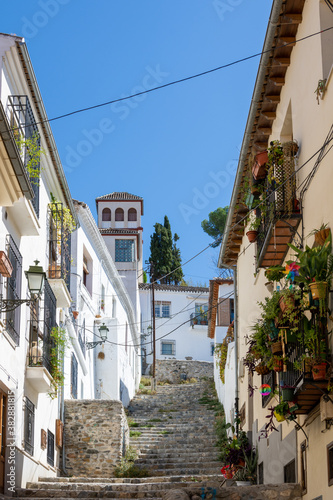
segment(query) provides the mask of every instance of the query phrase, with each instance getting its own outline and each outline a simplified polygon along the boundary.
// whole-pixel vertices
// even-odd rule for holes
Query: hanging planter
[[[255,156],[255,159],[252,168],[252,173],[255,180],[264,179],[266,176],[267,171],[266,166],[266,164],[268,160],[268,151],[264,151],[259,153]]]
[[[283,370],[283,359],[279,359],[275,358],[274,360],[273,358],[273,370],[276,372],[282,372]]]
[[[279,341],[275,342],[271,345],[271,348],[272,354],[277,355],[281,355],[283,352],[283,348],[282,343],[279,339]]]
[[[324,362],[319,364],[313,365],[312,370],[312,374],[313,380],[325,380],[326,378],[326,366],[327,366],[326,362]]]
[[[316,246],[323,246],[330,233],[330,228],[324,228],[322,229],[317,231],[314,236],[315,238],[315,242]]]
[[[74,319],[77,319],[79,314],[79,311],[72,311],[72,312]]]
[[[282,312],[283,313],[289,308],[293,307],[295,305],[295,301],[293,297],[290,295],[286,296],[282,295],[279,301],[279,305]]]
[[[255,242],[257,238],[259,233],[257,232],[259,231],[251,230],[246,233],[246,234],[250,243],[251,243]]]
[[[294,388],[282,388],[281,391],[282,396],[282,400],[288,402],[293,400],[294,396]]]
[[[322,300],[326,298],[327,294],[327,290],[328,286],[327,282],[321,281],[323,282],[315,281],[309,284],[309,285],[311,292],[311,293],[313,300]]]
[[[282,415],[278,413],[275,411],[274,410],[274,415],[276,419],[278,422],[282,422],[286,420],[285,419],[284,415]]]
[[[2,276],[7,278],[11,277],[11,276],[13,269],[12,265],[5,252],[4,251],[0,251],[0,274],[2,274]]]
[[[266,375],[271,372],[270,371],[268,367],[264,364],[262,363],[255,367],[256,372],[260,375]]]

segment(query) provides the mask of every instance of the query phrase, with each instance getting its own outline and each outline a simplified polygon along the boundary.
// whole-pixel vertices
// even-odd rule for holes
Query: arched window
[[[121,208],[117,208],[115,212],[115,221],[124,221],[124,210]]]
[[[132,208],[131,207],[128,211],[128,221],[137,221],[137,213],[136,209]]]
[[[110,208],[104,208],[102,212],[102,221],[111,221],[111,212]]]

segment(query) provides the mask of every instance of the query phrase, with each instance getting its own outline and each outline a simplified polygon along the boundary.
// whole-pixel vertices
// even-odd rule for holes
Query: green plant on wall
[[[61,223],[62,221],[64,231],[67,235],[73,232],[76,227],[75,221],[71,213],[70,209],[66,207],[50,192],[51,200],[50,207],[53,219],[57,227],[61,227]],[[59,206],[62,206],[60,211]]]
[[[50,358],[51,374],[53,379],[52,382],[52,390],[48,393],[52,400],[57,396],[59,388],[63,387],[64,383],[63,362],[65,354],[65,351],[69,344],[65,328],[57,327],[53,327],[50,334],[51,340]]]
[[[225,383],[225,377],[224,375],[227,357],[228,348],[228,344],[234,340],[234,328],[232,323],[228,328],[227,334],[222,343],[220,344],[216,344],[214,350],[214,354],[217,368],[219,368],[220,378],[223,383]]]
[[[40,146],[40,138],[38,133],[35,133],[30,137],[25,138],[22,134],[14,134],[16,144],[17,144],[20,153],[22,156],[26,150],[27,156],[27,161],[25,166],[29,176],[31,182],[35,184],[39,185],[39,180],[41,173],[40,163],[42,154],[46,154],[44,150]]]

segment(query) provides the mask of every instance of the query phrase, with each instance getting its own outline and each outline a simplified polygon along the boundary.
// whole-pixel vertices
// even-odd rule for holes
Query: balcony
[[[205,314],[191,313],[190,318],[190,327],[191,325],[193,329],[196,325],[196,327],[201,327],[208,326],[208,321],[207,314]]]
[[[49,256],[48,279],[54,293],[57,299],[57,307],[69,307],[71,303],[71,298],[69,293],[70,285],[71,248],[71,238],[72,222],[70,214],[68,214],[68,209],[64,208],[62,202],[54,202],[49,205],[48,212],[49,242]]]
[[[37,217],[39,217],[39,190],[40,168],[40,138],[37,124],[35,120],[29,100],[26,95],[13,95],[8,97],[8,108],[10,125],[13,131],[14,137],[19,149],[21,157],[29,178],[34,195],[31,201]]]
[[[48,392],[51,387],[52,379],[51,372],[52,374],[51,356],[53,344],[49,329],[45,321],[39,321],[31,320],[29,326],[29,338],[28,361],[26,376],[30,383],[38,393]]]
[[[298,202],[296,198],[295,159],[291,149],[286,147],[282,146],[284,155],[283,160],[283,164],[274,167],[274,180],[266,178],[264,181],[264,187],[263,196],[264,202],[259,208],[262,221],[257,239],[257,254],[259,267],[265,268],[275,265],[279,265],[283,262],[288,250],[288,243],[290,243],[296,232],[301,219],[301,215]]]

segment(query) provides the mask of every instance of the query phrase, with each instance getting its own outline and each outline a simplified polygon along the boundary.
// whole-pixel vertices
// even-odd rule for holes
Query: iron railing
[[[191,313],[190,316],[190,324],[191,326],[198,325],[208,325],[208,322],[207,313],[202,314],[196,313]]]
[[[32,155],[31,149],[35,149],[34,153],[40,149],[40,137],[37,124],[33,114],[31,106],[28,97],[25,95],[13,95],[8,97],[8,105],[10,124],[12,128],[15,139],[18,145],[24,166],[27,168],[28,163],[31,159]],[[35,155],[32,169],[27,170],[35,197],[31,200],[37,216],[39,218],[39,188],[40,166],[39,157]],[[29,151],[28,141],[32,142],[33,146]]]
[[[63,205],[61,202],[54,202],[49,204],[48,213],[49,246],[49,258],[48,279],[63,279],[67,285],[68,291],[70,288],[70,277],[71,255],[71,231],[72,229],[68,223],[65,213]]]
[[[7,294],[6,296],[7,300],[17,300],[21,299],[22,262],[22,257],[16,244],[12,236],[7,234],[6,241],[6,245],[7,255],[12,265],[13,270],[10,278],[7,278]],[[14,341],[16,345],[19,345],[20,335],[20,322],[21,306],[17,306],[14,310],[6,312],[6,330]]]

